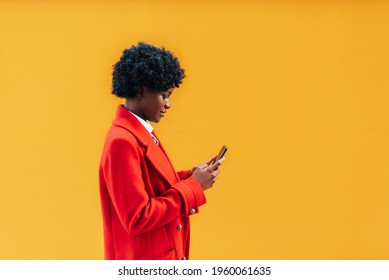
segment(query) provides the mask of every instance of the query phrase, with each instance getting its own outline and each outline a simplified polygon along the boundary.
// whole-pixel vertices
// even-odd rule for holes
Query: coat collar
[[[160,141],[159,142],[159,146],[155,144],[155,143],[150,134],[145,127],[141,124],[137,118],[125,109],[123,105],[119,105],[117,109],[116,116],[113,122],[113,125],[121,127],[125,129],[131,133],[137,140],[139,144],[145,148],[145,157],[148,158],[151,163],[160,174],[161,176],[165,178],[170,185],[171,185],[179,181],[177,175]]]
[[[153,141],[151,137],[149,132],[146,129],[139,121],[136,117],[126,110],[122,104],[120,105],[119,105],[116,112],[116,116],[112,124],[123,128],[127,130],[133,134],[137,139],[140,144],[145,147],[149,146],[151,140],[152,141]]]

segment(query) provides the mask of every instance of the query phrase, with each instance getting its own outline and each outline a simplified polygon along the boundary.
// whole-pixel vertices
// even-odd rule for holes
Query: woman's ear
[[[145,87],[140,87],[140,88],[137,93],[136,95],[137,99],[143,99],[144,95]]]

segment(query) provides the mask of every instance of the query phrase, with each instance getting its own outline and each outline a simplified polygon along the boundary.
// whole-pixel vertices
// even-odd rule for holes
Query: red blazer
[[[176,172],[169,159],[161,143],[156,145],[149,133],[139,121],[121,105],[119,105],[113,124],[107,134],[102,154],[99,171],[100,195],[103,218],[105,259],[189,259],[189,216],[198,212],[198,207],[206,202],[205,196],[200,184],[194,177],[188,177],[189,171]]]

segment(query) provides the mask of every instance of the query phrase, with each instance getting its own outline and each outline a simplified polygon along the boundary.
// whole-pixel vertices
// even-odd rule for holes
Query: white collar
[[[146,129],[150,134],[152,133],[153,129],[153,128],[149,122],[147,121],[146,121],[138,116],[132,112],[128,110],[129,112],[135,116]]]

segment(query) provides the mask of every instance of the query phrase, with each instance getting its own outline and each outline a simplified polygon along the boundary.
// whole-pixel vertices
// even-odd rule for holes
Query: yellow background
[[[165,47],[177,54],[188,77],[172,97],[172,108],[162,122],[155,127],[177,169],[189,168],[213,155],[225,143],[230,149],[215,187],[207,192],[207,203],[192,220],[191,258],[196,259],[389,259],[389,96],[389,1],[74,1],[13,1],[0,0],[0,125],[1,129],[0,148],[0,259],[103,259],[103,245],[97,174],[103,141],[120,100],[110,94],[112,65],[119,59],[123,49],[141,41]]]

